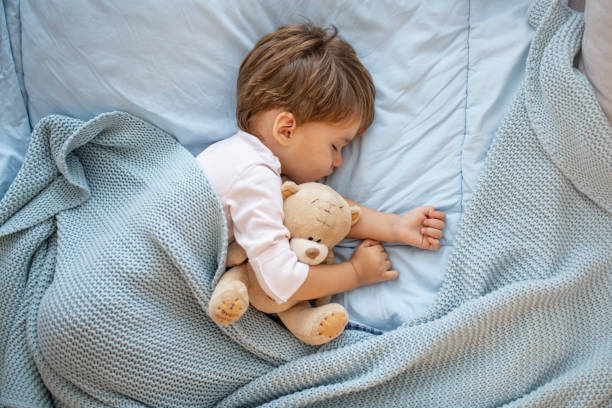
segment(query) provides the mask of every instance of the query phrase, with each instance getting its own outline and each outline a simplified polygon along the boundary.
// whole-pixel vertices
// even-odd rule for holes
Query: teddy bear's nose
[[[312,259],[316,258],[319,254],[320,253],[319,249],[315,248],[310,248],[305,251],[305,252],[308,257]]]

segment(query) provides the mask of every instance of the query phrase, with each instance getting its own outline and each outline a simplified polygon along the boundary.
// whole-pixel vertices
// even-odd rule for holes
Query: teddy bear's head
[[[312,265],[320,264],[326,259],[331,248],[345,238],[353,224],[358,221],[360,214],[359,207],[349,205],[340,194],[327,185],[316,183],[305,183],[298,185],[293,182],[285,182],[281,187],[284,200],[285,225],[291,234],[290,245],[300,261]]]

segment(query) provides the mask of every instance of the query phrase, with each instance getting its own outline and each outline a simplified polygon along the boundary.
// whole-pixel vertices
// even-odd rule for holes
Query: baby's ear
[[[357,206],[351,206],[350,208],[351,212],[351,216],[352,220],[351,225],[353,225],[359,220],[361,212],[359,207]]]
[[[295,182],[291,181],[287,181],[282,184],[281,189],[283,200],[294,194],[299,191],[299,187]]]

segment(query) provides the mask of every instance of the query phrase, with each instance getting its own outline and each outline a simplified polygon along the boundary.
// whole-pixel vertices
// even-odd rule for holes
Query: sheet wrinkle
[[[468,129],[467,128],[468,118],[470,87],[469,75],[470,69],[470,47],[471,17],[471,0],[468,0],[468,15],[467,22],[466,45],[466,64],[465,85],[464,126],[464,130],[460,148],[459,169],[460,178],[459,195],[459,212],[463,214],[464,198],[464,186],[463,163],[463,158],[465,142],[467,138]],[[461,222],[461,217],[458,221]]]
[[[27,106],[28,97],[25,87],[24,80],[22,54],[21,27],[19,0],[8,0],[4,2],[4,11],[7,27],[7,33],[10,43],[10,49],[17,77],[18,83],[24,104]],[[31,130],[31,124],[28,124],[30,128]]]
[[[387,37],[383,37],[380,42],[374,43],[369,48],[372,52],[362,52],[358,54],[359,58],[364,61],[368,61],[373,53],[375,54],[377,50],[384,49],[381,45],[387,43],[390,39]],[[414,10],[415,11],[411,13],[412,10],[404,10],[394,16],[401,16],[405,14],[408,15],[409,19],[401,20],[404,25],[408,25],[412,20],[416,11],[418,11],[421,7],[420,3],[415,6]],[[373,68],[378,64],[380,60],[376,58],[375,62],[366,65]],[[353,4],[351,2],[347,1],[345,3]],[[410,5],[414,7],[414,3]],[[397,4],[394,1],[393,4]],[[376,79],[373,80],[376,82]]]
[[[441,112],[428,109],[422,109],[417,115],[417,120],[405,122],[399,129],[397,133],[413,130],[423,124],[427,127],[420,133],[426,135],[432,130],[438,127],[453,115],[455,111],[461,109],[461,100],[457,100],[456,105],[447,105],[448,109],[444,116],[438,116]],[[419,118],[422,112],[427,112],[429,116]],[[435,96],[439,95],[442,91],[438,91]],[[430,101],[435,100],[435,97],[431,97]],[[427,138],[422,142],[427,143]],[[419,143],[419,140],[415,140],[415,143]],[[431,105],[427,106],[431,108]],[[429,120],[431,119],[437,119],[435,120]]]
[[[0,198],[4,195],[9,186],[11,181],[15,176],[26,149],[31,129],[27,106],[27,94],[23,86],[23,74],[21,56],[21,44],[19,28],[20,27],[18,6],[12,1],[8,0],[0,4],[0,90],[0,122],[2,122],[0,126]]]
[[[145,43],[142,36],[133,28],[132,23],[122,11],[121,7],[116,4],[121,2],[115,0],[111,0],[113,10],[109,11],[109,15],[110,14],[114,16],[118,16],[124,22],[124,26],[128,29],[134,39],[135,39],[142,44]],[[101,7],[105,6],[104,2],[99,3]],[[153,63],[155,62],[153,59],[148,62]],[[131,17],[140,16],[137,14]],[[111,6],[109,3],[109,9]]]

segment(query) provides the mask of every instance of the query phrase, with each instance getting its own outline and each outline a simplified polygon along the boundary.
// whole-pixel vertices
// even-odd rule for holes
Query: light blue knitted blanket
[[[537,29],[530,52],[525,83],[505,119],[487,157],[479,188],[463,218],[443,286],[428,314],[380,337],[349,329],[332,343],[318,349],[302,344],[266,315],[250,310],[236,325],[219,329],[204,313],[212,288],[222,272],[227,231],[219,201],[190,154],[170,136],[133,116],[118,112],[101,115],[86,123],[61,116],[46,117],[37,125],[23,167],[0,204],[0,382],[0,405],[37,407],[66,406],[176,407],[199,406],[423,406],[441,407],[520,406],[610,406],[612,399],[612,132],[585,78],[571,67],[583,30],[583,18],[558,1],[534,3],[529,20]]]

